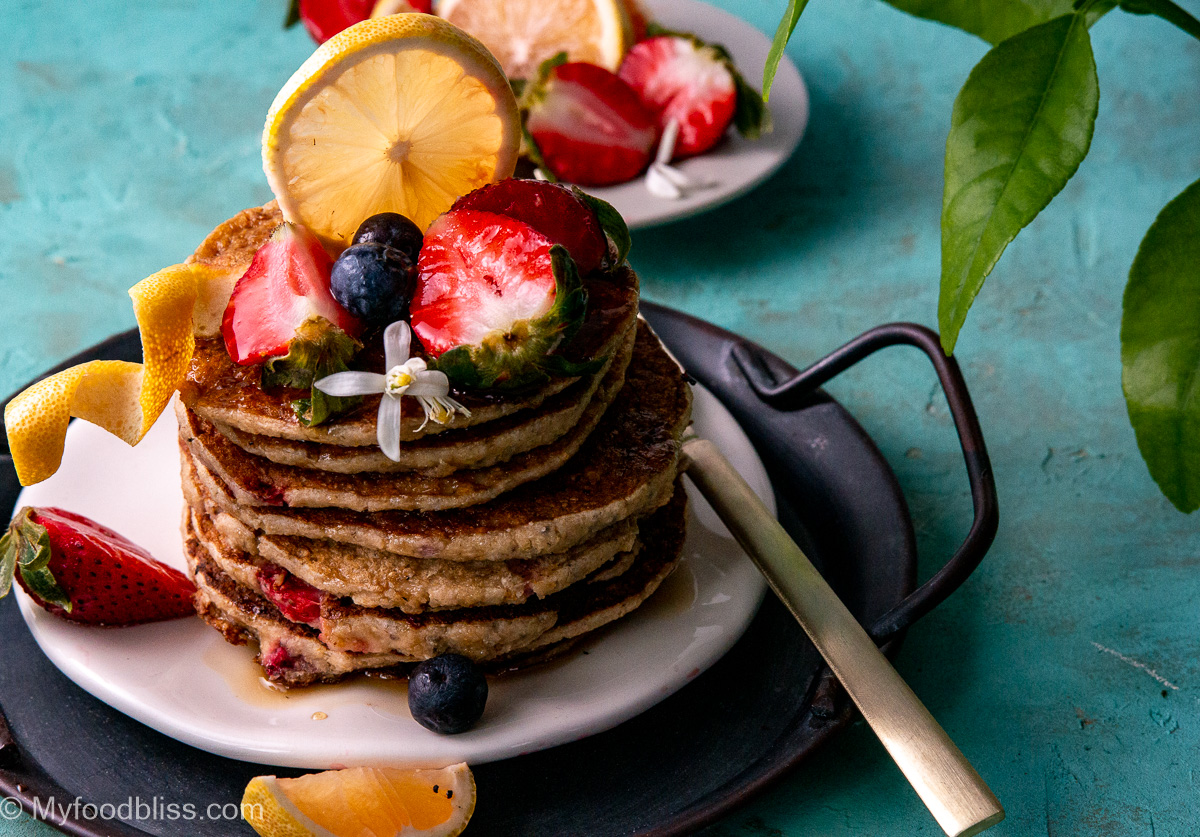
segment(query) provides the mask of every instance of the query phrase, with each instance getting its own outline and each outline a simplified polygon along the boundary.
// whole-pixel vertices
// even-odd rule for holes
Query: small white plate
[[[647,228],[696,215],[742,196],[774,174],[792,155],[804,134],[809,114],[808,92],[796,65],[784,54],[774,81],[769,105],[775,130],[757,140],[745,140],[731,126],[721,144],[708,152],[675,165],[697,183],[711,184],[677,200],[656,197],[646,189],[644,177],[611,187],[586,187],[586,191],[612,204],[620,212],[631,229]],[[746,81],[758,89],[771,40],[743,19],[698,0],[650,0],[646,4],[654,20],[668,29],[691,33],[709,42],[725,46]]]
[[[434,734],[412,721],[403,682],[363,679],[280,694],[263,686],[250,649],[227,645],[217,632],[195,618],[124,628],[88,628],[50,616],[18,589],[21,611],[40,648],[68,678],[107,704],[173,738],[220,755],[262,764],[319,769],[358,765],[439,766],[460,761],[477,764],[544,749],[609,729],[669,696],[721,657],[745,631],[761,600],[766,584],[711,510],[688,486],[692,509],[681,566],[644,606],[560,660],[522,673],[491,678],[486,714],[472,731],[451,737]],[[132,449],[100,429],[81,420],[70,425],[63,464],[55,477],[24,490],[16,505],[59,506],[89,516],[131,538],[167,564],[184,569],[179,528],[182,505],[174,414],[170,407],[141,444]],[[695,422],[698,432],[714,441],[773,510],[770,482],[748,439],[726,409],[708,391],[696,387]]]

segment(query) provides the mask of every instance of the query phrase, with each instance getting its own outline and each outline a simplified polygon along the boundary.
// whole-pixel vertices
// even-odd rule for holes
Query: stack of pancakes
[[[266,676],[283,687],[333,681],[360,670],[402,674],[409,664],[444,653],[458,653],[502,669],[544,659],[640,605],[675,567],[681,552],[686,508],[678,480],[679,440],[690,418],[690,391],[675,364],[637,315],[637,276],[625,268],[587,279],[589,315],[570,348],[576,358],[604,358],[598,372],[507,395],[454,393],[472,412],[445,425],[427,424],[416,402],[405,403],[400,462],[387,459],[376,445],[376,396],[367,397],[356,411],[316,428],[302,426],[289,404],[297,393],[263,391],[258,367],[233,365],[220,339],[200,339],[177,409],[185,499],[184,538],[198,613],[234,644],[255,640]],[[191,258],[232,272],[243,268],[281,219],[272,204],[242,213],[216,229]],[[383,364],[376,347],[367,344],[360,358],[368,369]]]

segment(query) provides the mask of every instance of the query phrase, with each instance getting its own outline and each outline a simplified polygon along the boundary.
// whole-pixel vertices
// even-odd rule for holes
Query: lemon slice
[[[96,424],[132,445],[137,444],[157,419],[184,378],[194,350],[196,333],[204,335],[218,332],[221,316],[237,276],[224,270],[198,264],[171,266],[143,280],[129,290],[142,341],[143,364],[121,361],[93,361],[68,368],[41,381],[14,397],[5,408],[4,419],[12,457],[21,485],[30,485],[52,476],[61,463],[67,426],[72,415]]]
[[[632,42],[630,17],[622,0],[451,0],[441,0],[435,7],[437,14],[479,38],[496,57],[511,78],[534,79],[541,63],[561,52],[566,52],[569,60],[593,63],[615,72]]]
[[[242,816],[262,837],[358,837],[362,835],[404,835],[408,837],[456,837],[466,826],[475,808],[475,782],[467,765],[462,763],[438,770],[406,770],[387,768],[353,768],[306,775],[295,779],[260,776],[250,780],[242,800]]]
[[[373,214],[388,211],[404,214],[423,229],[463,194],[512,174],[518,156],[521,129],[516,101],[500,66],[478,41],[440,18],[412,13],[368,19],[344,30],[319,47],[278,93],[268,113],[263,138],[264,171],[286,219],[310,228],[330,249],[347,247],[359,224]]]

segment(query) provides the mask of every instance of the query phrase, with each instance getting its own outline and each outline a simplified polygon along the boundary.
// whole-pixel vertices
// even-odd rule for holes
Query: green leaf
[[[1165,206],[1147,232],[1132,265],[1124,295],[1121,329],[1122,382],[1128,411],[1140,451],[1156,484],[1179,511],[1191,512],[1200,507],[1200,181],[1195,182]]]
[[[1089,149],[1098,107],[1099,90],[1085,12],[1066,15],[1021,33],[993,48],[974,68],[955,101],[947,143],[942,218],[942,267],[938,317],[944,350],[951,353],[972,302],[1009,243],[1057,195],[1077,169]]]
[[[262,367],[262,383],[263,387],[281,387],[310,390],[310,396],[292,402],[292,408],[304,426],[317,426],[332,417],[349,411],[360,403],[360,397],[337,397],[329,395],[312,386],[315,380],[349,369],[348,364],[362,347],[360,343],[323,318],[316,316],[301,325],[289,346],[289,354],[269,359]]]
[[[551,74],[556,68],[568,62],[568,54],[564,51],[560,51],[540,64],[535,78],[519,85],[518,105],[523,113],[536,103],[545,97],[547,85]],[[517,86],[514,86],[514,95],[517,93]],[[510,86],[514,85],[511,80]]]
[[[285,29],[290,28],[299,23],[301,19],[299,7],[299,0],[290,0],[288,8],[283,25]]]
[[[747,139],[757,139],[772,130],[773,121],[764,99],[756,90],[747,83],[741,73],[736,70],[730,61],[729,65],[734,78],[736,93],[736,102],[734,118],[734,124],[739,133]]]
[[[12,531],[8,530],[0,539],[0,598],[7,596],[11,588],[17,562],[17,551]]]
[[[1188,12],[1170,0],[1123,0],[1118,5],[1125,12],[1140,15],[1154,15],[1172,24],[1195,38],[1200,39],[1200,21]]]
[[[625,262],[632,243],[631,235],[627,225],[619,212],[609,203],[585,192],[578,187],[573,186],[571,190],[595,212],[597,219],[607,238],[616,251],[615,265],[620,266]]]
[[[545,369],[551,377],[579,377],[595,373],[601,369],[607,359],[607,355],[582,361],[572,361],[558,354],[551,354],[546,358]]]
[[[550,76],[554,69],[569,61],[566,51],[561,51],[540,63],[536,79],[519,83],[509,80],[517,98],[520,115],[522,136],[521,155],[528,158],[545,179],[550,182],[558,182],[557,178],[547,165],[540,148],[527,127],[527,121],[530,109],[546,97]]]
[[[33,519],[34,509],[26,506],[13,519],[4,537],[0,539],[0,596],[6,596],[10,590],[14,572],[20,572],[21,579],[41,603],[55,605],[68,612],[72,610],[73,605],[66,593],[58,583],[49,566],[52,556],[49,534],[46,528]]]
[[[522,119],[522,139],[521,154],[529,159],[535,167],[548,182],[557,183],[558,179],[546,163],[540,147],[525,124],[526,120]]]
[[[789,0],[788,5],[775,33],[767,58],[763,73],[762,97],[765,102],[769,101],[770,90],[779,65],[781,61],[787,44],[795,29],[801,15],[807,5],[808,0]]]
[[[884,0],[894,7],[917,17],[949,25],[975,35],[994,45],[1030,28],[1044,23],[1073,11],[1073,0]]]

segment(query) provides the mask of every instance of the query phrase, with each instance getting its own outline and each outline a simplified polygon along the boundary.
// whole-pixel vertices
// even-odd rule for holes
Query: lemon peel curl
[[[51,477],[61,464],[69,418],[77,417],[102,427],[132,446],[140,442],[170,401],[186,374],[195,346],[195,334],[210,335],[219,332],[219,311],[223,311],[236,276],[230,272],[201,264],[171,265],[141,281],[129,290],[142,342],[143,363],[113,360],[98,360],[76,365],[39,381],[13,398],[5,408],[4,419],[10,451],[21,485],[28,486]]]

